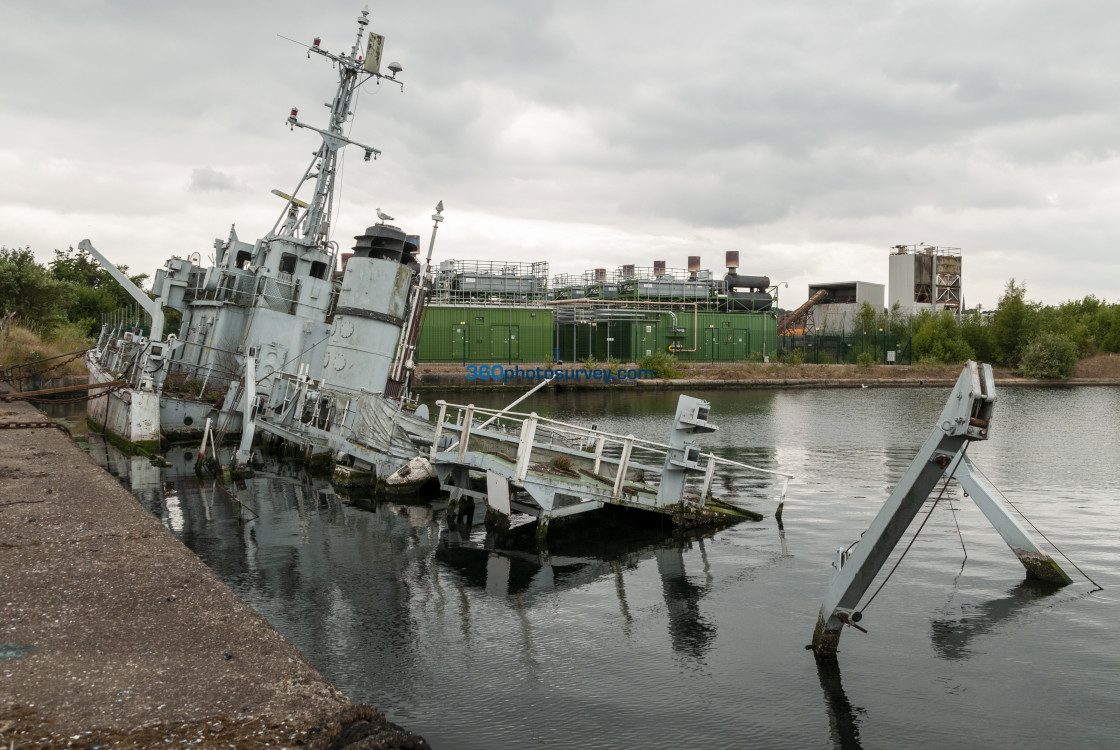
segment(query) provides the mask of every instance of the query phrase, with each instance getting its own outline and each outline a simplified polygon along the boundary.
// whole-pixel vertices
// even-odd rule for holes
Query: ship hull
[[[91,397],[87,404],[87,415],[92,421],[124,442],[151,451],[157,450],[162,439],[173,442],[200,437],[207,417],[216,420],[220,415],[214,404],[206,401],[192,400],[141,388],[108,388],[91,390]],[[86,359],[90,384],[107,383],[115,379],[91,352]],[[240,433],[242,418],[239,412],[227,413],[222,425],[228,433]]]
[[[90,418],[125,442],[150,449],[158,446],[160,437],[159,393],[132,388],[90,390],[91,399],[87,402],[87,413]],[[108,383],[114,379],[111,373],[104,369],[92,354],[87,354],[86,360],[91,384]]]

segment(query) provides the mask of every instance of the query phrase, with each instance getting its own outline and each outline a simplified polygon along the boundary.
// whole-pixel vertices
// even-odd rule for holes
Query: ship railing
[[[463,304],[471,306],[508,306],[512,303],[530,305],[542,303],[547,297],[547,290],[539,287],[534,290],[523,289],[509,291],[481,290],[463,290],[443,288],[433,288],[429,302],[433,304]]]
[[[223,271],[220,275],[215,298],[220,301],[226,301],[239,306],[250,306],[254,300],[254,288],[255,280],[253,276],[244,271]]]
[[[223,271],[220,275],[215,289],[209,290],[199,286],[188,288],[185,297],[186,301],[203,300],[225,301],[238,306],[249,306],[258,305],[282,312],[290,313],[294,312],[299,290],[299,280],[286,280],[265,276],[255,277],[243,271]]]
[[[214,289],[207,289],[201,285],[186,288],[184,295],[184,301],[208,300],[223,301],[240,306],[251,306],[254,300],[254,278],[245,271],[222,271],[219,276],[218,281]]]
[[[293,313],[298,295],[299,285],[298,281],[289,281],[263,276],[258,279],[256,293],[257,305],[281,312]]]
[[[241,372],[238,352],[192,342],[183,342],[176,348],[174,361],[170,363],[163,381],[164,392],[185,394],[203,400],[209,393],[211,398],[226,392],[231,381],[239,379]]]
[[[613,481],[613,495],[619,496],[627,482],[637,481],[656,483],[671,451],[678,452],[668,444],[637,437],[631,434],[623,435],[543,417],[533,414],[477,407],[472,404],[453,404],[439,399],[435,435],[430,453],[433,460],[441,453],[456,452],[455,460],[463,464],[473,439],[478,449],[505,454],[510,449],[516,466],[513,480],[519,482],[524,480],[533,462],[552,456],[550,463],[552,467],[589,471],[591,477]],[[701,457],[701,465],[687,480],[686,491],[703,502],[710,494],[716,472],[741,474],[745,471],[755,476],[755,481],[743,483],[742,489],[763,489],[775,481],[781,481],[781,500],[785,497],[791,474],[720,457],[709,451]],[[449,445],[440,446],[443,434],[458,435]],[[484,446],[480,444],[480,438],[489,438]]]

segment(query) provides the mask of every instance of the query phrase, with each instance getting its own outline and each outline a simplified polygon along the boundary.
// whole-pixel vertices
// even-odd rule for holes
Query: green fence
[[[799,351],[802,362],[816,364],[857,364],[862,356],[864,361],[883,364],[911,364],[911,334],[905,333],[874,332],[865,334],[841,334],[809,333],[803,335],[778,337],[779,360],[787,360]]]
[[[772,357],[777,349],[776,323],[773,315],[762,313],[733,313],[677,311],[644,311],[634,311],[636,320],[602,320],[595,322],[561,322],[557,324],[557,358],[563,361],[581,361],[591,358],[602,361],[613,359],[625,362],[636,362],[647,356],[672,352],[680,361],[704,361],[723,362],[755,360]]]

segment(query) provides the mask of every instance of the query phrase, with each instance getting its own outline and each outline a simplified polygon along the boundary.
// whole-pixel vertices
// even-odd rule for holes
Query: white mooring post
[[[605,436],[601,435],[596,439],[596,446],[594,454],[594,462],[592,472],[598,474],[600,471],[601,463],[605,440]]]
[[[460,436],[457,458],[459,463],[463,463],[467,449],[473,421],[474,405],[470,403],[466,408],[463,418],[462,429]]]
[[[617,469],[612,496],[615,499],[620,498],[633,445],[634,437],[632,434],[628,434],[623,445],[622,451]]]
[[[211,426],[211,418],[207,416],[203,433],[202,442],[198,454],[198,461],[203,460],[205,456],[207,440],[210,434]]]
[[[709,458],[706,469],[702,489],[700,495],[700,506],[703,507],[706,503],[708,497],[709,497],[715,469],[715,457],[713,453],[709,453]]]
[[[439,409],[433,440],[430,450],[431,459],[435,459],[443,429],[447,406],[447,402],[441,399],[437,401]]]
[[[518,446],[517,458],[514,480],[519,483],[524,481],[527,475],[538,422],[538,414],[533,411],[523,423]]]

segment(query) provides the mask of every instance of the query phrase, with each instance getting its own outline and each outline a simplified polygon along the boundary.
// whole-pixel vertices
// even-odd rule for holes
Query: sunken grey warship
[[[368,31],[369,8],[357,18],[357,34],[348,52],[329,53],[316,37],[306,52],[329,60],[339,76],[325,128],[300,121],[298,109],[292,108],[285,124],[317,133],[322,142],[291,193],[273,190],[285,203],[271,231],[254,242],[243,242],[232,227],[227,237],[214,241],[213,265],[203,265],[201,253],[170,259],[156,272],[151,296],[138,289],[86,239],[79,243],[127,288],[147,317],[142,321],[120,315],[104,323],[96,347],[86,355],[92,383],[107,384],[89,404],[90,417],[126,442],[143,447],[210,433],[241,439],[235,462],[245,463],[255,432],[272,434],[314,453],[327,453],[381,477],[397,470],[429,446],[433,429],[426,410],[410,396],[409,385],[431,277],[427,270],[442,214],[442,202],[436,207],[426,261],[420,258],[420,239],[391,224],[393,218],[377,208],[377,222],[363,231],[346,257],[331,236],[341,152],[350,145],[362,151],[367,162],[381,153],[378,149],[350,139],[344,131],[353,116],[356,92],[367,83],[399,85],[400,63],[392,62],[381,72],[384,37]],[[163,337],[166,310],[182,317],[178,330]]]

